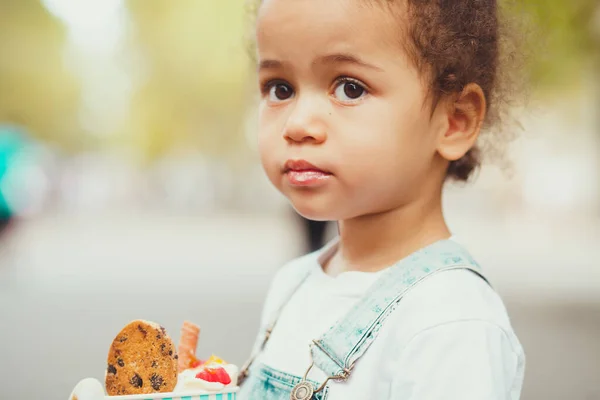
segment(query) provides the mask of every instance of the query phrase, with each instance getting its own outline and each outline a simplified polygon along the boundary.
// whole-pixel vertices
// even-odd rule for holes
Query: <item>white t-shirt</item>
[[[524,352],[513,330],[501,299],[485,281],[471,272],[464,270],[454,270],[433,275],[416,286],[403,298],[384,324],[377,338],[356,364],[349,380],[345,382],[330,381],[328,400],[376,399],[427,400],[439,399],[482,400],[519,399],[521,390],[525,363]],[[285,303],[290,289],[307,270],[311,274],[289,300],[283,310],[266,346],[255,361],[278,370],[302,377],[310,364],[309,345],[345,315],[382,273],[346,272],[334,277],[325,274],[321,266],[322,257],[314,253],[292,261],[278,272],[272,283],[264,308],[262,323],[264,327],[270,323],[281,304]],[[320,382],[325,381],[326,375],[317,368],[313,368],[307,378]]]

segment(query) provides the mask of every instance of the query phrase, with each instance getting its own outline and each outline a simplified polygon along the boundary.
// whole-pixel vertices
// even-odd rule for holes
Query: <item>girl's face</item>
[[[260,84],[262,95],[259,113],[259,145],[262,163],[271,182],[289,199],[298,212],[308,218],[318,220],[344,220],[360,216],[388,211],[437,193],[444,179],[445,165],[436,152],[437,137],[448,126],[443,112],[431,111],[430,102],[423,80],[403,50],[400,41],[399,17],[387,7],[367,4],[358,0],[264,0],[257,21],[257,38]]]

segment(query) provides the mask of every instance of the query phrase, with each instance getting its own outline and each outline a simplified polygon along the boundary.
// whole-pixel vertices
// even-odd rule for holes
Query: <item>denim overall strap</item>
[[[400,261],[383,274],[369,289],[363,298],[337,323],[333,326],[319,339],[314,341],[311,350],[314,365],[330,376],[342,379],[347,378],[355,363],[367,350],[377,336],[383,323],[406,293],[424,279],[439,272],[450,270],[461,269],[471,270],[485,280],[478,265],[468,253],[458,244],[451,240],[442,240],[420,250]]]

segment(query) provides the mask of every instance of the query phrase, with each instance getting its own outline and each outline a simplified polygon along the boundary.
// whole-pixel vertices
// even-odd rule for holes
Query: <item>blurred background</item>
[[[269,281],[281,265],[310,248],[306,225],[268,183],[259,166],[255,143],[255,82],[245,40],[251,24],[243,0],[211,1],[185,0],[0,0],[0,398],[65,399],[76,382],[87,376],[103,378],[107,350],[114,336],[129,320],[141,318],[162,322],[176,339],[184,318],[203,326],[199,349],[200,357],[214,353],[241,365],[247,356],[258,327],[258,317]],[[507,150],[504,162],[484,166],[475,184],[448,187],[444,203],[453,230],[481,261],[505,301],[528,356],[523,399],[600,399],[600,16],[598,0],[523,0],[517,12],[536,26],[535,52],[525,67],[532,88],[529,102],[515,110],[524,128]],[[323,238],[332,237],[336,227],[326,226]]]

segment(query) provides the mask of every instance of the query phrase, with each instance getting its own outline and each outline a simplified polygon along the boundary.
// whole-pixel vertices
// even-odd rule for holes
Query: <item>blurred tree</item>
[[[67,149],[79,149],[83,144],[77,128],[77,112],[79,104],[79,89],[78,82],[67,70],[63,60],[66,37],[65,29],[43,6],[38,0],[1,0],[0,5],[0,122],[17,124],[25,127],[36,138],[54,143]]]
[[[134,145],[142,149],[147,157],[155,158],[175,147],[199,149],[206,155],[221,156],[235,148],[243,139],[242,125],[247,98],[245,91],[248,80],[249,65],[244,47],[243,37],[245,25],[244,0],[212,1],[182,0],[175,2],[168,0],[127,0],[126,4],[132,20],[131,48],[136,52],[135,57],[140,74],[132,103],[130,122],[127,130]]]
[[[600,55],[600,38],[596,33],[600,23],[597,19],[600,12],[600,1],[596,0],[524,0],[512,3],[508,0],[509,8],[512,12],[525,13],[529,16],[534,24],[533,33],[532,39],[535,52],[530,60],[531,78],[535,86],[543,89],[566,85],[587,85],[589,82],[580,82],[577,78],[594,67],[598,68],[596,78],[600,79],[600,67],[598,63]]]
[[[120,135],[112,136],[110,145],[142,150],[147,158],[154,158],[174,147],[198,149],[209,155],[224,155],[236,149],[244,141],[242,125],[248,98],[248,86],[253,85],[251,68],[244,41],[248,19],[246,0],[210,1],[184,0],[124,0],[132,22],[129,41],[134,68],[134,92],[127,124]],[[66,68],[63,55],[67,39],[66,28],[50,14],[38,0],[0,0],[0,121],[22,125],[37,138],[56,143],[64,148],[78,150],[94,139],[83,134],[78,117],[81,101],[79,81]],[[532,79],[538,87],[552,87],[575,83],[582,71],[594,65],[600,82],[600,43],[599,0],[504,0],[516,5],[509,10],[531,16],[537,27],[536,55],[530,61]]]

